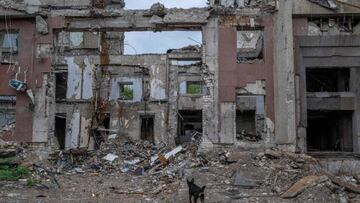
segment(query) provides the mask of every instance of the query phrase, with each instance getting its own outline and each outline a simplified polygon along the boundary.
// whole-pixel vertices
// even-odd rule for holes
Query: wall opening
[[[207,90],[206,89],[203,81],[181,81],[179,85],[179,93],[182,95],[193,95],[197,96],[199,95],[206,94]]]
[[[196,7],[207,7],[207,0],[183,0],[179,1],[169,0],[135,0],[137,1],[131,0],[125,0],[125,8],[128,9],[150,9],[151,6],[156,3],[159,2],[165,6],[167,8],[182,8],[186,9]]]
[[[57,73],[55,74],[56,84],[56,98],[57,100],[66,99],[67,89],[67,72],[63,72],[61,73]]]
[[[175,140],[176,144],[178,145],[183,143],[190,142],[192,137],[198,133],[202,133],[203,129],[202,122],[202,110],[180,110],[178,113],[178,135]]]
[[[59,146],[59,149],[65,149],[65,145],[66,131],[66,114],[62,113],[60,113],[55,115],[55,137],[57,138]]]
[[[316,151],[336,151],[351,152],[353,151],[352,118],[352,111],[308,111],[308,116],[307,139],[307,152]]]
[[[133,100],[134,96],[134,92],[133,83],[131,82],[122,82],[120,83],[119,84],[119,99],[122,100]]]
[[[236,130],[237,138],[252,141],[258,141],[259,139],[257,135],[256,126],[256,111],[254,110],[248,110],[244,111],[238,110],[236,112]]]
[[[141,122],[141,131],[140,138],[143,140],[150,141],[148,142],[154,143],[154,116],[152,115],[142,115],[144,116],[140,116]]]
[[[110,128],[110,123],[111,117],[110,113],[106,113],[105,116],[104,120],[103,121],[103,125],[105,129],[109,130]]]
[[[133,31],[131,32],[125,32],[124,50],[124,54],[127,55],[150,54],[165,54],[169,50],[182,48],[190,46],[198,45],[202,44],[202,31],[164,31],[160,32],[144,31]]]
[[[326,36],[331,35],[341,35],[360,34],[360,18],[355,16],[339,16],[335,17],[322,17],[318,18],[314,17],[308,18],[309,23],[308,24],[308,35],[317,36],[322,35]]]
[[[242,31],[237,31],[237,63],[242,64],[262,63],[264,58],[264,34],[262,30],[240,30]]]
[[[264,95],[238,95],[236,102],[236,139],[243,140],[255,142],[262,140],[262,136],[265,123],[265,100]]]
[[[348,92],[349,90],[350,72],[349,68],[319,68],[309,69],[310,68],[306,69],[306,86],[307,92]]]
[[[18,33],[4,33],[0,35],[1,50],[0,55],[1,53],[0,62],[3,63],[15,63],[17,60],[18,48],[19,44],[18,41],[19,36]]]

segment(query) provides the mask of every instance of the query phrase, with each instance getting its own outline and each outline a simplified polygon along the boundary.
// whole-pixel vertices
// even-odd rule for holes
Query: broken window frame
[[[16,126],[16,96],[8,95],[0,95],[0,113],[3,113],[6,121],[7,123],[4,125],[0,125],[0,134],[3,133],[9,132],[14,130]],[[6,117],[9,115],[11,115],[10,119]],[[6,130],[3,129],[6,127],[10,128]]]
[[[201,95],[203,92],[203,82],[201,81],[186,81],[186,94],[191,95]]]
[[[206,92],[207,94],[207,90],[204,82],[199,80],[190,80],[188,81],[180,81],[179,84],[179,92],[181,96],[194,96],[196,97],[204,95]],[[200,92],[195,93],[189,92],[189,83],[197,83],[197,85],[200,85]],[[185,84],[185,86],[182,85]]]
[[[133,82],[120,82],[118,83],[119,87],[119,100],[124,101],[133,101],[134,99],[134,86]],[[124,96],[124,91],[129,91],[125,94]],[[130,88],[126,90],[125,89],[125,88]]]
[[[358,33],[354,33],[356,27],[360,26],[360,18],[356,16],[332,16],[330,17],[309,17],[308,20],[308,29],[307,34],[311,36],[334,36],[334,33],[330,32],[335,30],[333,28],[337,28],[339,32],[339,35],[347,35],[360,34]],[[311,31],[310,27],[314,28]],[[324,26],[329,26],[327,27]]]
[[[0,61],[1,63],[12,64],[16,62],[19,48],[19,32],[15,30],[11,30],[13,31],[2,31],[0,35],[0,46],[1,44],[0,51]],[[13,41],[14,40],[11,40],[12,42],[10,42],[11,46],[5,47],[4,48],[5,38],[8,34],[10,36],[15,36],[15,44],[13,44]],[[8,39],[13,39],[14,38],[10,38]],[[14,47],[11,45],[13,45],[16,46]]]

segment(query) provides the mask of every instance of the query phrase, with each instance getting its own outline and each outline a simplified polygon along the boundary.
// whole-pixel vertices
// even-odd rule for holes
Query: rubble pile
[[[275,149],[262,152],[226,151],[218,152],[220,162],[217,163],[210,159],[209,167],[202,168],[197,171],[191,170],[188,174],[192,177],[197,177],[203,185],[208,185],[211,192],[217,192],[230,199],[248,199],[252,201],[267,200],[271,199],[275,202],[327,202],[344,202],[344,200],[350,200],[356,202],[360,197],[357,191],[359,182],[356,182],[356,175],[352,176],[336,176],[324,170],[315,158],[305,155],[279,151]],[[216,177],[210,177],[215,173]]]
[[[196,183],[201,186],[206,186],[206,192],[207,200],[211,199],[215,201],[246,199],[250,201],[297,202],[357,202],[360,198],[360,174],[333,174],[323,168],[316,158],[306,155],[280,151],[276,149],[268,149],[264,151],[242,151],[238,149],[226,148],[217,148],[208,152],[198,152],[198,147],[201,142],[200,137],[193,137],[192,142],[174,147],[169,147],[164,144],[154,145],[146,141],[135,141],[124,136],[110,135],[101,145],[100,149],[92,152],[79,150],[62,151],[51,159],[53,163],[39,160],[33,161],[31,149],[6,148],[0,152],[1,157],[16,157],[17,164],[31,168],[34,173],[28,179],[34,182],[34,188],[51,190],[57,188],[64,190],[70,185],[77,185],[78,180],[88,179],[88,182],[82,182],[83,188],[88,188],[87,184],[96,184],[96,181],[109,182],[102,184],[102,188],[97,189],[97,193],[109,193],[113,195],[143,195],[166,202],[180,199],[184,196],[183,192],[187,190],[186,179],[194,178]],[[30,188],[20,181],[11,184],[13,188]]]
[[[103,143],[101,145],[100,149],[92,152],[84,151],[76,151],[72,150],[59,153],[56,162],[57,172],[75,173],[96,172],[105,174],[121,172],[122,173],[130,173],[134,175],[157,175],[161,174],[170,178],[174,178],[177,174],[181,176],[181,170],[187,167],[205,166],[206,160],[197,154],[197,149],[200,142],[195,139],[190,143],[171,148],[162,143],[155,145],[147,141],[135,141],[124,136],[119,136],[115,135],[109,135],[108,139]]]

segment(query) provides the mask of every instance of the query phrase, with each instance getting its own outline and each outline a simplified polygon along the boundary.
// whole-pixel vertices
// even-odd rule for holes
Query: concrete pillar
[[[177,136],[178,124],[178,101],[179,93],[178,88],[179,90],[178,77],[178,71],[176,66],[172,66],[170,61],[169,66],[168,80],[169,82],[169,94],[168,92],[169,97],[168,122],[168,135],[167,144],[171,145],[175,145],[175,137]]]
[[[49,75],[45,74],[43,76],[43,84],[41,88],[37,88],[34,93],[35,97],[35,104],[33,118],[34,118],[33,127],[33,135],[32,142],[40,142],[47,143],[50,145],[54,144],[54,128],[53,130],[55,115],[55,100],[54,91],[55,89],[54,82],[50,83]]]
[[[275,25],[274,36],[276,36],[275,41],[274,61],[275,61],[274,71],[275,101],[275,141],[279,146],[283,146],[285,150],[295,151],[296,139],[296,118],[295,113],[296,109],[295,92],[295,77],[294,66],[293,35],[292,12],[292,0],[280,0],[278,13],[275,16]]]
[[[221,121],[220,138],[220,142],[223,144],[234,144],[234,142],[236,134],[236,104],[233,102],[221,102],[220,105],[221,114],[220,117]]]
[[[351,68],[350,73],[350,91],[356,94],[356,110],[354,111],[353,118],[353,144],[355,154],[360,152],[360,105],[360,82],[358,78],[360,77],[360,69],[358,68]]]
[[[219,117],[218,94],[218,18],[210,18],[207,25],[204,27],[203,32],[204,45],[203,62],[207,65],[203,67],[202,73],[206,88],[208,89],[207,94],[203,96],[203,135],[208,141],[208,147],[211,147],[210,142],[215,143],[219,143],[220,139],[218,129]]]

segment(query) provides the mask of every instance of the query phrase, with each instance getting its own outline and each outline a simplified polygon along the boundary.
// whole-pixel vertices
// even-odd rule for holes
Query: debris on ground
[[[355,202],[360,199],[359,174],[348,175],[334,174],[322,168],[317,159],[305,154],[286,152],[275,149],[244,151],[237,149],[227,149],[221,148],[206,152],[198,152],[201,136],[193,136],[191,142],[176,146],[168,146],[162,143],[156,145],[146,141],[135,141],[124,136],[116,135],[110,135],[100,146],[99,150],[91,151],[79,149],[75,150],[63,150],[55,153],[46,160],[35,159],[31,149],[24,147],[5,148],[0,151],[0,164],[5,163],[11,165],[28,167],[31,171],[31,175],[9,182],[0,182],[4,191],[9,191],[4,196],[15,192],[11,189],[22,190],[36,190],[47,191],[46,196],[51,196],[51,192],[60,189],[71,197],[84,198],[73,192],[79,190],[88,191],[89,197],[94,198],[123,196],[127,198],[144,199],[163,202],[169,201],[186,202],[187,190],[186,179],[194,178],[196,184],[206,186],[206,201],[220,202],[224,200],[232,200],[243,199],[251,201],[295,202]]]

